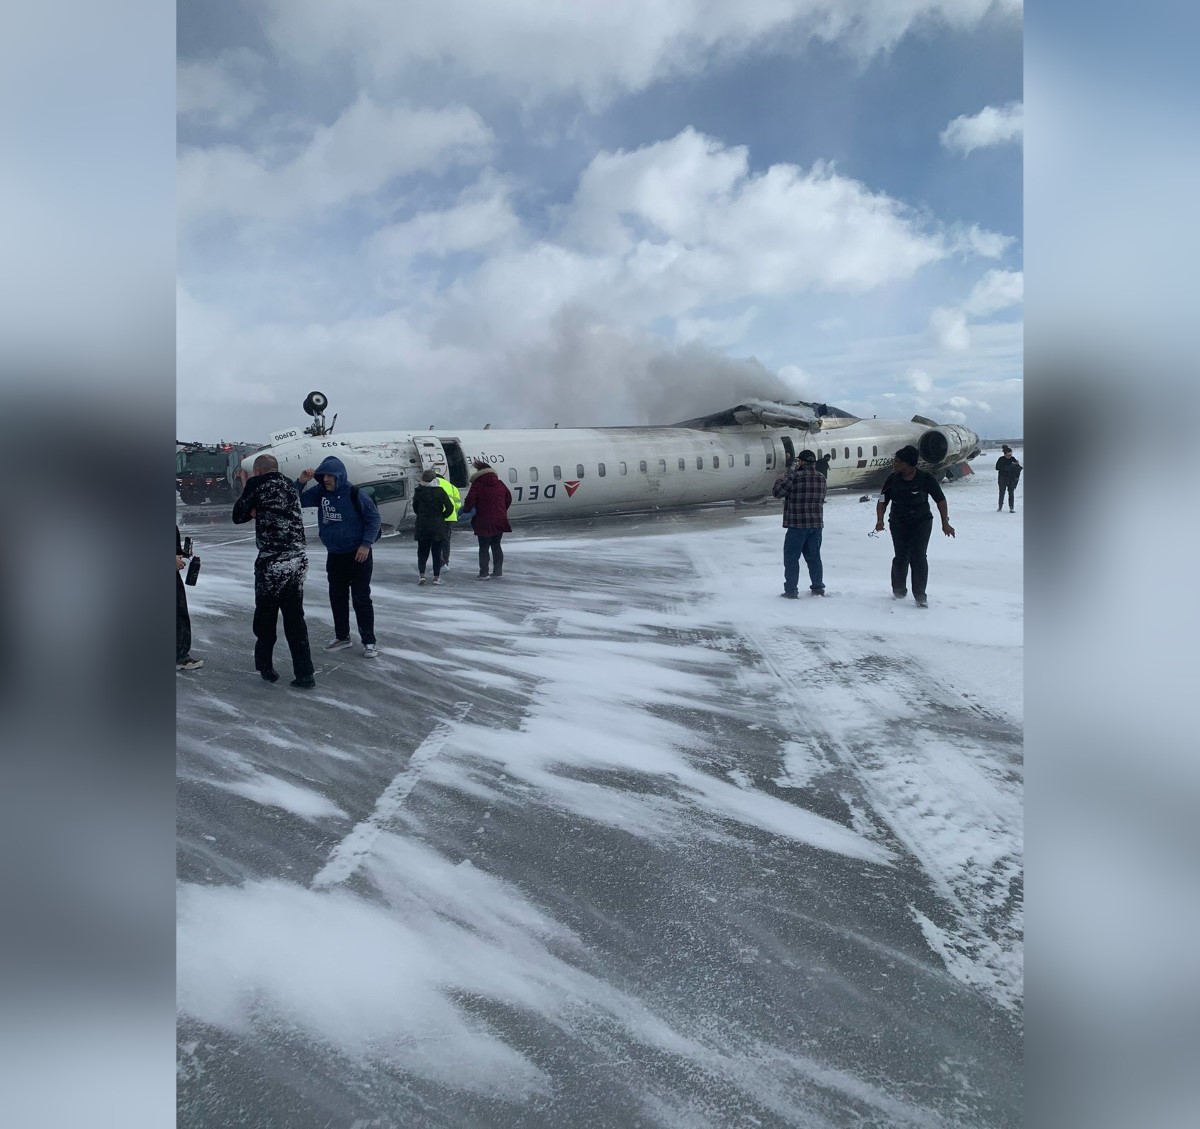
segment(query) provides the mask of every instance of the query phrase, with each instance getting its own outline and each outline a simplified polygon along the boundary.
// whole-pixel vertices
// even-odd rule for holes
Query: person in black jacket
[[[185,588],[180,572],[187,565],[178,525],[176,529],[177,547],[177,572],[176,576],[177,606],[177,669],[188,671],[198,669],[204,665],[204,660],[195,658],[190,655],[191,641],[191,628]]]
[[[900,599],[907,595],[906,585],[910,568],[913,596],[918,607],[927,608],[927,585],[928,573],[927,548],[932,529],[932,516],[927,500],[933,498],[941,516],[943,534],[954,538],[955,532],[948,520],[948,509],[944,493],[932,474],[917,469],[919,451],[912,445],[899,449],[893,459],[893,471],[883,484],[876,508],[876,532],[883,532],[885,509],[891,504],[889,523],[895,553],[891,568],[891,584],[894,598]]]
[[[314,671],[303,607],[303,592],[308,563],[299,496],[293,484],[278,471],[278,463],[274,456],[264,454],[257,457],[253,465],[254,474],[233,507],[232,521],[238,525],[255,519],[258,556],[255,562],[255,607],[253,625],[255,639],[255,666],[265,681],[274,682],[280,677],[273,667],[272,657],[277,637],[278,615],[282,612],[285,636],[290,650],[294,674],[293,687],[307,689],[315,686]]]
[[[420,584],[426,584],[426,566],[431,553],[433,558],[433,584],[440,584],[440,576],[445,556],[446,520],[454,514],[454,504],[448,493],[437,483],[436,474],[432,469],[426,469],[421,475],[421,484],[415,489],[412,501],[412,508],[415,518],[414,538],[417,543],[417,556]]]
[[[816,460],[815,468],[822,477],[828,479],[830,463],[830,455],[826,453]]]
[[[995,467],[998,477],[998,485],[999,491],[997,512],[1002,511],[1005,492],[1008,492],[1009,512],[1015,512],[1014,501],[1014,492],[1023,468],[1012,454],[1012,448],[1005,444],[1002,448],[1003,454],[997,461]]]

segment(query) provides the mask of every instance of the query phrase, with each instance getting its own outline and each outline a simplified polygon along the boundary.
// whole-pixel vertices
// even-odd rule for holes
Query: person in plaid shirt
[[[806,449],[800,452],[790,470],[774,482],[773,495],[784,499],[783,524],[786,530],[784,545],[784,590],[781,595],[790,599],[798,598],[799,563],[802,555],[807,565],[812,596],[824,596],[823,567],[820,552],[823,530],[823,509],[828,484],[816,467],[816,457],[813,451]]]

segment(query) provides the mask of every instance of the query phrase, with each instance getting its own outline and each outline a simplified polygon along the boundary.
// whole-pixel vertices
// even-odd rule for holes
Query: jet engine
[[[918,449],[922,460],[933,466],[963,462],[974,456],[978,448],[978,437],[967,428],[955,424],[937,425],[922,434],[918,442]]]

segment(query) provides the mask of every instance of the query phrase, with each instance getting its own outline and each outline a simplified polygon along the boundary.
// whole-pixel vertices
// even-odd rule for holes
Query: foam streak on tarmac
[[[334,848],[327,863],[313,879],[312,888],[327,887],[347,880],[369,853],[387,823],[395,818],[405,800],[417,783],[423,771],[446,743],[453,731],[449,724],[440,724],[412,754],[405,769],[391,782],[379,798],[370,817],[356,826],[350,834]],[[454,703],[459,721],[470,713],[470,703]]]
[[[239,542],[224,513],[180,509],[205,568],[190,595],[199,671],[179,676],[179,1125],[397,1129],[402,1126],[1013,1126],[1021,1124],[1021,514],[996,513],[994,476],[983,473],[947,488],[956,537],[931,544],[930,609],[890,599],[887,538],[867,539],[874,508],[845,495],[829,499],[824,554],[829,597],[780,600],[782,537],[777,509],[720,507],[683,514],[523,528],[506,538],[505,579],[477,584],[470,532],[459,530],[443,585],[416,587],[415,543],[396,536],[377,544],[374,585],[380,659],[320,651],[330,622],[315,536],[305,604],[319,667],[314,695],[265,684],[252,671],[252,543]]]

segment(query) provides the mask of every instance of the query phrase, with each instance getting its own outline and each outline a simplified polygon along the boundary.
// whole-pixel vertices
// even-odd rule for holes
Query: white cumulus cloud
[[[463,107],[442,110],[380,106],[363,94],[330,125],[317,127],[300,150],[279,161],[273,153],[255,153],[230,145],[184,151],[179,160],[177,174],[179,210],[182,218],[208,213],[263,219],[287,219],[370,195],[398,176],[424,169],[436,169],[456,163],[476,164],[485,159],[494,138],[476,111]]]
[[[1023,135],[1023,102],[1013,102],[1000,107],[988,106],[975,115],[966,115],[955,118],[939,135],[942,145],[946,148],[968,154],[976,149],[1020,141]]]
[[[382,86],[414,70],[415,64],[431,64],[492,82],[524,101],[574,93],[595,106],[622,93],[642,90],[660,79],[697,72],[716,56],[730,58],[767,42],[799,51],[810,39],[837,42],[862,58],[893,47],[917,24],[938,23],[963,30],[976,26],[993,11],[1017,16],[1021,0],[741,0],[737,4],[692,0],[647,4],[640,0],[575,0],[570,4],[548,4],[535,0],[404,0],[360,0],[347,4],[331,4],[324,0],[262,0],[267,11],[266,28],[276,50],[301,66],[320,72],[334,59],[353,58],[361,77]]]
[[[263,94],[259,77],[265,62],[262,57],[247,49],[242,48],[224,52],[214,60],[196,61],[181,60],[177,66],[177,115],[226,130],[234,128],[246,120],[262,102]]]

